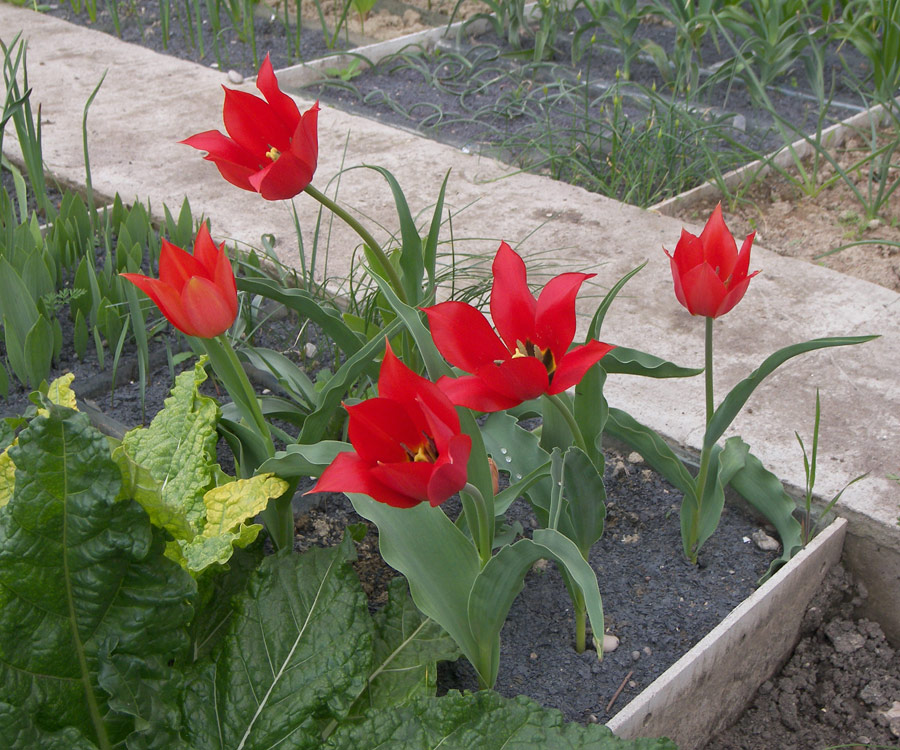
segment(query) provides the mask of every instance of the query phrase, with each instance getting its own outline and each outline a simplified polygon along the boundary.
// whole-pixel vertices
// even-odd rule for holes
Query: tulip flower
[[[218,336],[231,326],[237,314],[238,306],[235,280],[231,265],[224,251],[224,243],[218,246],[213,242],[205,224],[201,224],[195,242],[193,255],[163,239],[159,264],[159,280],[135,273],[121,273],[150,297],[170,323],[187,335],[208,339]]]
[[[348,435],[355,452],[341,452],[326,469],[310,492],[331,491],[363,493],[382,503],[401,508],[409,508],[425,501],[436,507],[462,489],[467,482],[467,464],[471,448],[471,437],[460,432],[460,421],[453,405],[435,384],[413,372],[396,357],[388,345],[380,370],[378,386],[379,396],[346,408],[349,414]]]
[[[669,257],[677,300],[693,315],[716,318],[730,311],[744,296],[750,281],[759,271],[748,274],[750,250],[756,232],[747,235],[739,253],[734,239],[725,224],[719,203],[698,238],[684,229],[672,256],[663,248]]]
[[[536,300],[528,288],[524,261],[504,241],[497,252],[492,267],[493,279],[490,306],[495,332],[483,314],[468,304],[452,301],[425,308],[435,345],[448,362],[472,375],[455,378],[441,378],[437,383],[455,404],[486,412],[504,410],[544,394],[556,395],[580,382],[587,370],[614,347],[595,340],[570,349],[576,330],[575,298],[582,283],[595,274],[565,273],[550,279]]]
[[[204,158],[213,162],[227,181],[243,189],[258,192],[266,201],[292,198],[308,186],[316,170],[318,153],[317,124],[318,103],[301,115],[294,100],[280,90],[268,54],[259,69],[256,84],[265,100],[248,93],[225,88],[225,98],[223,118],[227,136],[216,130],[201,132],[181,142],[209,153]]]

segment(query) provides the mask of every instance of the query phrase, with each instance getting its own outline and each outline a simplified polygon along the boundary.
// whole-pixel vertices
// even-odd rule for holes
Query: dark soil
[[[807,612],[803,623],[802,638],[790,660],[779,675],[762,685],[753,704],[735,725],[712,740],[705,750],[823,750],[832,746],[898,748],[900,733],[900,651],[891,648],[878,624],[864,619],[855,619],[854,610],[868,594],[839,566],[832,570]]]

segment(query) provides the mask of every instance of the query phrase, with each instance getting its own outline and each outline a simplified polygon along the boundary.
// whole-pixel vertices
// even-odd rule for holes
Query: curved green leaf
[[[755,389],[765,378],[786,361],[800,354],[824,348],[858,344],[867,342],[879,337],[871,335],[867,336],[821,338],[789,346],[779,350],[770,356],[754,371],[731,390],[715,411],[708,425],[704,438],[704,447],[710,447],[716,443],[737,415]]]
[[[349,493],[349,497],[358,514],[378,525],[380,550],[384,561],[407,578],[413,599],[420,611],[440,624],[450,635],[473,665],[478,663],[478,645],[473,636],[466,611],[473,583],[480,570],[480,560],[472,541],[461,532],[440,508],[432,508],[426,503],[407,509],[394,508],[361,494]]]
[[[757,457],[749,452],[749,448],[737,435],[726,440],[726,450],[731,443],[742,443],[747,451],[745,465],[731,478],[730,485],[758,511],[776,527],[782,543],[782,555],[772,562],[766,575],[765,580],[791,558],[802,546],[802,533],[801,524],[793,515],[796,505],[794,500],[788,495],[779,479],[765,468]]]
[[[654,378],[670,378],[695,376],[703,372],[703,368],[690,368],[680,366],[647,353],[625,347],[617,346],[606,354],[600,362],[601,367],[608,373],[615,373],[635,375]]]
[[[352,444],[338,441],[321,441],[310,445],[300,444],[289,444],[284,451],[279,451],[259,467],[259,472],[270,472],[282,478],[290,479],[308,476],[313,477],[319,476],[340,452],[353,450]]]
[[[326,308],[313,296],[304,290],[293,288],[285,288],[272,279],[257,277],[241,277],[236,279],[237,289],[243,291],[277,301],[300,315],[302,319],[309,319],[315,322],[335,343],[345,353],[350,354],[357,351],[364,342],[344,322],[339,311]]]
[[[78,731],[70,727],[54,732],[46,732],[35,725],[31,717],[19,708],[6,703],[0,703],[0,746],[10,748],[39,748],[43,750],[97,750],[97,746],[88,740]]]
[[[643,263],[622,276],[604,297],[597,309],[588,328],[585,340],[585,344],[592,339],[596,339],[600,332],[605,315],[616,296],[630,279],[646,266],[648,260]]]
[[[566,512],[570,517],[573,534],[572,539],[586,560],[592,546],[599,540],[603,533],[606,515],[606,496],[603,478],[587,455],[577,447],[571,446],[565,454],[563,465],[563,495],[566,501]]]

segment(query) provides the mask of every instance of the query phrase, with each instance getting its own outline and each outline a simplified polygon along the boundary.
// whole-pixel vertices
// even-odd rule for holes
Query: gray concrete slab
[[[860,472],[871,475],[846,492],[840,511],[849,518],[848,557],[874,586],[873,613],[900,641],[900,529],[900,485],[885,476],[900,471],[897,442],[900,437],[900,295],[887,289],[754,247],[750,269],[763,269],[737,308],[716,322],[716,375],[719,398],[780,346],[821,336],[879,333],[883,337],[863,346],[806,354],[783,367],[754,394],[731,432],[741,434],[768,467],[793,487],[803,486],[803,464],[793,431],[810,440],[816,388],[822,389],[822,421],[817,489],[829,497]],[[211,164],[177,141],[199,131],[221,127],[223,73],[161,55],[30,11],[0,3],[0,35],[7,43],[19,29],[29,41],[28,71],[35,104],[41,104],[45,160],[51,172],[73,185],[83,181],[81,126],[83,105],[105,71],[107,76],[90,112],[88,126],[94,187],[99,193],[146,201],[160,214],[162,203],[177,207],[187,195],[194,210],[211,218],[213,236],[257,246],[262,233],[274,233],[282,260],[296,265],[299,257],[289,210],[226,184]],[[645,350],[687,365],[702,366],[703,322],[688,315],[676,302],[663,246],[673,249],[682,228],[677,220],[613,201],[543,177],[513,173],[506,166],[323,106],[319,122],[320,163],[314,182],[320,189],[333,188],[340,168],[374,163],[392,171],[404,189],[414,214],[430,209],[446,171],[451,170],[446,206],[452,213],[455,251],[491,255],[503,238],[525,254],[544,253],[543,262],[553,259],[558,269],[590,268],[604,288],[646,259],[649,265],[632,281],[608,315],[602,339]],[[698,448],[702,432],[703,381],[649,381],[615,376],[608,382],[608,400],[687,448]],[[380,177],[370,170],[354,169],[340,175],[339,200],[375,226],[397,230],[390,193]],[[329,244],[327,275],[346,275],[358,239],[336,222]],[[305,195],[295,200],[309,243],[317,206]],[[597,300],[581,295],[580,310],[586,320]],[[4,141],[15,157],[14,137]]]

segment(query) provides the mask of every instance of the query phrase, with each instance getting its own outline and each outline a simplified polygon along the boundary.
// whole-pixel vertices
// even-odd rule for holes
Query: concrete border
[[[832,566],[840,560],[848,524],[845,519],[837,519],[774,576],[729,614],[720,624],[609,721],[607,725],[618,737],[627,738],[666,736],[675,741],[681,750],[696,750],[703,747],[717,732],[733,723],[751,701],[760,685],[775,674],[788,658],[796,645],[806,608]]]

